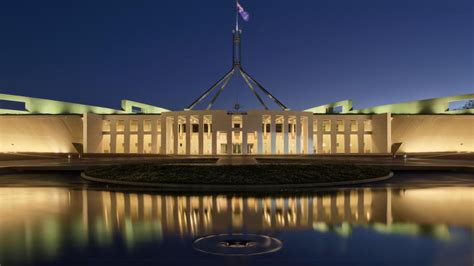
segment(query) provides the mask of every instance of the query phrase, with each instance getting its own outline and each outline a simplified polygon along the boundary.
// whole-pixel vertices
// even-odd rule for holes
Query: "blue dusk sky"
[[[232,32],[235,21],[235,3],[231,0],[99,0],[89,1],[16,0],[0,2],[0,93],[7,93],[118,108],[122,99],[129,99],[177,110],[183,109],[220,77],[231,68]],[[250,21],[243,23],[243,67],[289,108],[299,110],[343,99],[352,99],[356,108],[396,102],[462,94],[474,92],[474,0],[299,0],[295,1],[265,0],[241,0],[242,5],[250,15]],[[215,107],[229,109],[237,102],[245,109],[259,108],[258,102],[240,77],[234,77]]]

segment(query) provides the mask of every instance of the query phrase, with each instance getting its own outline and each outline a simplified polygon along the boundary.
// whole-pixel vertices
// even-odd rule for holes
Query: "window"
[[[322,127],[323,127],[323,131],[327,131],[325,132],[331,131],[331,121],[329,120],[323,120]]]
[[[341,113],[343,111],[343,107],[341,106],[336,106],[331,108],[331,113]]]
[[[124,120],[118,120],[117,123],[116,131],[121,132],[125,131],[124,130],[124,124],[125,126]]]
[[[281,133],[283,130],[283,124],[276,124],[276,131],[277,133]]]
[[[221,144],[220,147],[220,153],[224,154],[227,153],[227,144]]]
[[[271,127],[270,126],[272,125],[269,124],[264,125],[266,126],[266,132],[270,132],[271,131]]]
[[[344,153],[345,151],[345,139],[343,134],[337,134],[336,137],[336,153]]]
[[[132,110],[131,108],[132,113],[142,113],[142,108],[136,106],[132,106]]]
[[[212,124],[204,124],[204,132],[207,133],[212,132]]]
[[[243,119],[241,115],[233,115],[232,118],[232,127],[235,128],[242,128],[242,119]]]
[[[130,123],[130,131],[134,132],[138,131],[138,121],[136,120],[131,120]]]
[[[151,120],[144,120],[144,131],[146,132],[150,132],[151,130],[152,125],[151,124]]]
[[[357,122],[356,120],[350,120],[350,130],[353,132],[358,131]]]
[[[110,153],[111,151],[111,142],[110,142],[111,140],[110,135],[105,135],[103,136],[102,145],[103,153]]]
[[[198,133],[199,131],[199,124],[192,124],[192,132],[194,133]]]
[[[354,134],[353,134],[351,135],[350,136],[350,152],[353,153],[357,153],[359,149],[358,144],[358,135]]]
[[[102,131],[105,132],[110,132],[111,125],[111,121],[109,120],[103,120],[102,127]]]
[[[364,131],[372,131],[372,121],[370,120],[365,120],[364,123]]]
[[[156,130],[157,132],[161,132],[161,120],[157,120],[157,125]]]

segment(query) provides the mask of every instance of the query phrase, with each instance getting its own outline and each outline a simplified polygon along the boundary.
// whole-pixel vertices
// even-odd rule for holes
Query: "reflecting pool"
[[[119,192],[82,188],[42,187],[0,187],[0,262],[1,266],[30,264],[41,265],[57,264],[98,265],[172,265],[297,265],[472,265],[473,256],[474,202],[474,187],[449,187],[426,188],[360,188],[266,196],[202,194],[198,195],[160,194],[149,192]],[[232,239],[223,238],[215,243],[222,246],[230,247],[241,253],[243,248],[251,248],[259,243],[246,239],[245,235],[255,235],[281,242],[281,248],[257,255],[216,255],[195,249],[195,240],[209,236],[238,234]]]

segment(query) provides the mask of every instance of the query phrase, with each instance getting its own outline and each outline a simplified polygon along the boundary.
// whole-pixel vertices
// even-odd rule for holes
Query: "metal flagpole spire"
[[[243,9],[238,0],[235,0],[236,15],[235,28],[233,31],[233,59],[232,68],[220,79],[202,94],[184,110],[191,110],[199,103],[217,88],[220,87],[218,91],[216,92],[207,106],[206,110],[210,109],[216,100],[225,88],[228,83],[235,73],[238,72],[257,99],[266,111],[269,109],[256,90],[257,87],[261,92],[265,94],[279,106],[283,110],[289,110],[286,106],[275,97],[268,91],[264,87],[242,68],[241,61],[241,30],[239,27],[239,13],[246,22],[250,15]]]
[[[238,0],[236,0],[236,7],[235,5],[236,11],[236,19],[235,30],[237,31],[239,30],[239,26],[238,24],[239,20],[238,16],[239,18],[238,13]]]

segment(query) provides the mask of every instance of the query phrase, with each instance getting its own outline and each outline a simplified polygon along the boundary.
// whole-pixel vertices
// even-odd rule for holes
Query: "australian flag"
[[[244,21],[248,21],[249,19],[249,13],[245,11],[243,7],[241,6],[239,2],[237,2],[237,9],[239,13]]]

